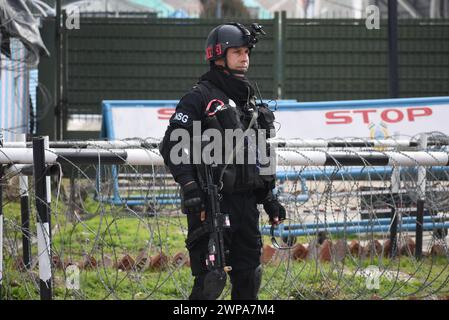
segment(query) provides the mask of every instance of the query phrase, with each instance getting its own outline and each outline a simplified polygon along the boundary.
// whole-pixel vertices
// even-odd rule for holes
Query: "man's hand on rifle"
[[[286,219],[286,212],[285,208],[281,205],[277,199],[272,199],[265,201],[263,204],[264,209],[268,215],[269,217],[269,221],[271,225],[279,225],[282,221]]]
[[[198,185],[195,181],[190,181],[183,185],[181,189],[182,209],[185,214],[196,214],[200,213],[200,217],[201,221],[204,221],[206,217],[204,201],[204,196]]]

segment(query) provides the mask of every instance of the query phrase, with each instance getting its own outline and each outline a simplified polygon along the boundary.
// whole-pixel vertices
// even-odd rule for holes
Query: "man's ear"
[[[225,67],[225,62],[224,58],[220,58],[214,61],[215,65]]]

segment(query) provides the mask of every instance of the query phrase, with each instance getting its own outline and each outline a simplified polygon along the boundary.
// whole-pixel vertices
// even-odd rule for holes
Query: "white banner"
[[[388,100],[344,101],[316,103],[296,103],[281,105],[275,113],[276,121],[277,137],[311,139],[321,138],[354,137],[383,139],[396,136],[412,136],[424,132],[439,131],[449,136],[449,97],[437,98],[396,99]],[[168,125],[168,121],[175,110],[173,106],[164,105],[159,107],[153,103],[149,105],[138,105],[132,106],[131,101],[126,101],[126,106],[122,106],[120,102],[108,101],[103,116],[103,135],[111,139],[162,137]]]
[[[355,109],[321,109],[317,110],[289,111],[283,110],[276,113],[277,128],[280,127],[277,136],[284,138],[298,138],[311,139],[318,138],[355,137],[379,139],[384,139],[388,137],[401,136],[413,136],[421,132],[440,131],[449,135],[449,127],[447,123],[449,119],[449,104],[443,105],[396,107],[367,108]]]

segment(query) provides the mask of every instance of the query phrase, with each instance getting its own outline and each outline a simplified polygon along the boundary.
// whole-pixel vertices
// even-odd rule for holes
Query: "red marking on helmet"
[[[210,46],[206,48],[206,58],[209,59],[213,57],[213,48],[214,47]]]
[[[215,47],[215,53],[217,56],[222,54],[222,49],[221,44],[217,44]]]

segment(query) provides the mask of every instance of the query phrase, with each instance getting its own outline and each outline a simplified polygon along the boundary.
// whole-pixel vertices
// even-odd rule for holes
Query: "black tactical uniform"
[[[193,121],[201,121],[201,134],[207,129],[216,126],[212,120],[220,119],[219,124],[220,129],[231,129],[240,128],[245,131],[250,126],[255,129],[271,129],[274,118],[272,112],[264,105],[256,106],[254,89],[246,78],[235,76],[229,68],[216,66],[211,62],[211,69],[201,77],[199,82],[181,99],[171,119],[160,148],[161,153],[174,178],[181,186],[181,192],[185,205],[189,201],[190,205],[182,208],[188,219],[188,235],[186,243],[190,256],[192,274],[196,277],[190,299],[216,299],[221,292],[210,293],[210,288],[205,288],[204,279],[208,271],[205,263],[208,250],[208,230],[205,222],[200,221],[200,211],[209,209],[209,205],[204,199],[204,194],[202,189],[203,181],[198,165],[190,164],[174,164],[170,158],[171,148],[179,142],[170,140],[170,135],[176,128],[186,129],[193,138]],[[244,164],[221,165],[214,168],[215,181],[220,187],[221,200],[220,205],[221,211],[230,216],[231,229],[225,233],[226,263],[233,268],[230,274],[232,286],[232,299],[257,299],[261,276],[260,257],[262,244],[258,224],[259,218],[258,203],[263,203],[270,218],[285,216],[285,211],[273,196],[271,191],[274,186],[274,176],[261,176],[259,172],[260,166],[246,163]],[[206,48],[207,59],[211,61],[224,56],[228,47],[253,46],[248,36],[250,32],[240,24],[227,24],[215,28],[208,37]],[[250,148],[248,141],[244,141],[243,148]],[[226,112],[232,112],[231,118],[226,118]],[[214,49],[217,44],[222,45],[218,51]],[[214,48],[211,55],[209,47]]]

